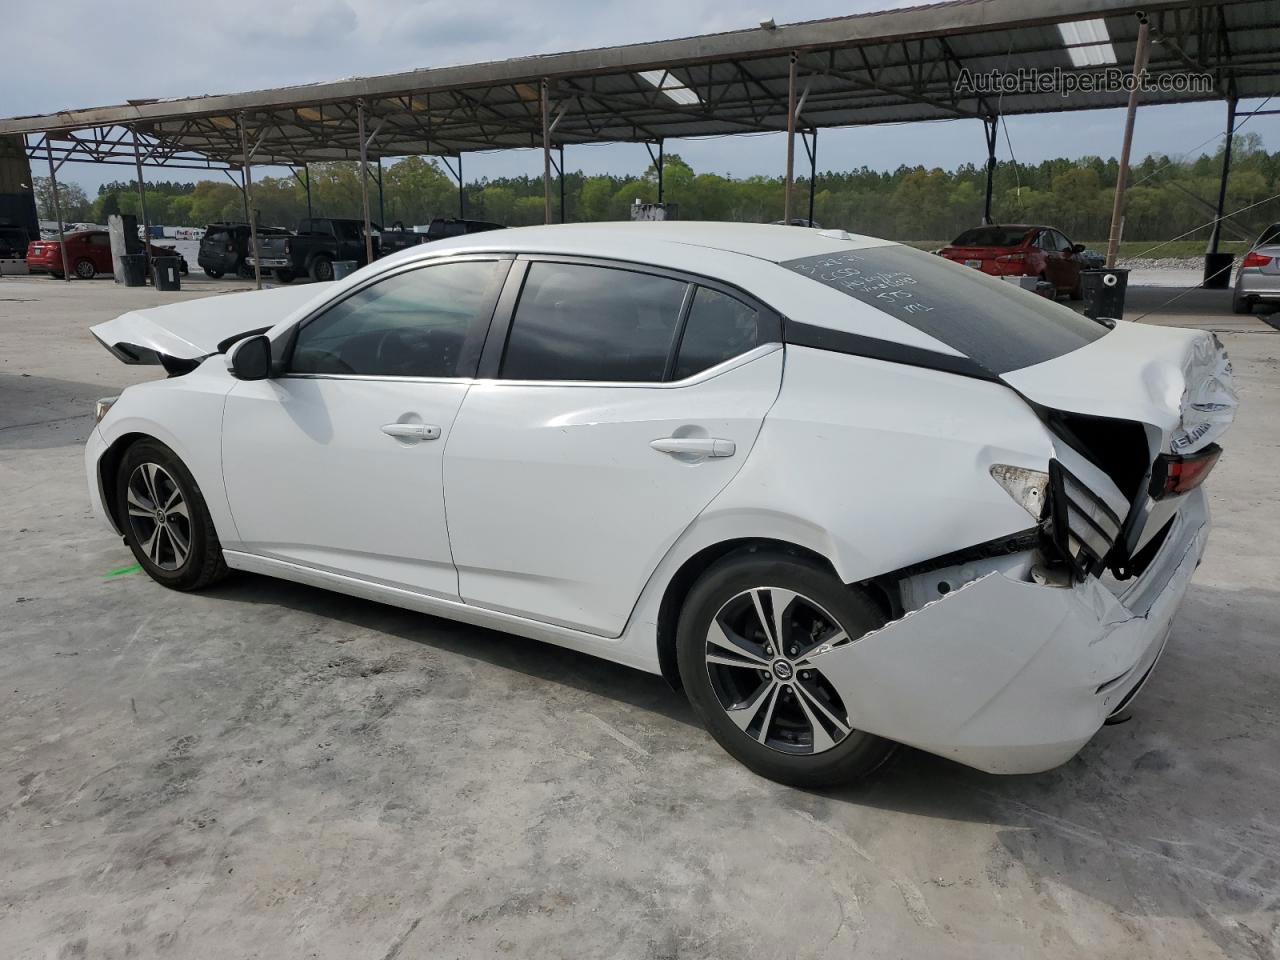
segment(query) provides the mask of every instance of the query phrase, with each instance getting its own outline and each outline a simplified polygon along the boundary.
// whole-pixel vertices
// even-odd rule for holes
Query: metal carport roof
[[[786,130],[789,93],[798,92],[798,129],[961,118],[977,118],[1124,106],[1126,92],[1013,92],[999,97],[956,91],[959,72],[1030,69],[1096,73],[1097,66],[1076,67],[1058,24],[1104,19],[1118,67],[1127,71],[1133,60],[1140,11],[1149,18],[1153,42],[1148,70],[1154,75],[1205,71],[1214,78],[1211,90],[1143,93],[1142,104],[1280,95],[1280,0],[1038,0],[958,0],[928,6],[678,39],[241,93],[154,100],[0,120],[0,135],[54,133],[47,143],[57,158],[133,163],[133,142],[115,131],[127,126],[146,137],[147,164],[214,161],[239,167],[244,161],[239,126],[243,122],[253,164],[284,164],[360,158],[359,110],[363,110],[369,159],[419,154],[455,156],[466,151],[543,146],[542,84],[546,83],[549,138],[555,146],[612,141],[660,142],[664,139]],[[793,55],[797,87],[788,86]]]

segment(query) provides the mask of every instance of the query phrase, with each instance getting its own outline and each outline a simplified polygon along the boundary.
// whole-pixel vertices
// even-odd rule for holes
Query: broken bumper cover
[[[1188,494],[1163,545],[1143,575],[1117,595],[1093,576],[1069,588],[1044,586],[992,573],[852,643],[821,654],[821,669],[841,692],[854,726],[991,773],[1035,773],[1056,767],[1073,757],[1147,678],[1163,647],[1177,609],[1203,553],[1210,525],[1204,491]]]
[[[99,463],[108,446],[99,428],[95,426],[86,441],[85,454],[86,475],[91,509],[94,516],[106,527],[116,534],[121,533],[107,510],[100,482]]]

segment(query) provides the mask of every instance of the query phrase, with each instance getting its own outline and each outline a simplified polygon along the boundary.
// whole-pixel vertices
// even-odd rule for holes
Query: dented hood
[[[1238,402],[1227,353],[1214,334],[1201,330],[1120,322],[1104,337],[1052,360],[1002,374],[1001,379],[1035,404],[1072,413],[1142,422],[1159,433],[1159,449],[1152,452],[1187,454],[1206,447],[1229,428]]]
[[[181,361],[197,361],[218,352],[220,344],[248,332],[274,326],[310,302],[324,297],[329,288],[321,285],[304,285],[259,291],[232,293],[130,312],[91,328],[93,335],[125,363],[160,363],[165,357]]]

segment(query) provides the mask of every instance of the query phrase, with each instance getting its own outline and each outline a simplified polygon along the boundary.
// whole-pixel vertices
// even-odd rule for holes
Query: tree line
[[[898,240],[946,240],[981,222],[986,172],[981,165],[965,164],[950,170],[909,165],[885,172],[864,166],[854,170],[821,172],[816,177],[814,220],[823,225]],[[1087,157],[1028,164],[1000,163],[994,172],[993,215],[997,221],[1054,224],[1075,240],[1097,241],[1107,236],[1118,163],[1114,158]],[[1206,238],[1217,198],[1222,150],[1190,160],[1151,154],[1131,169],[1124,236],[1128,240],[1162,240],[1185,234],[1192,240]],[[663,168],[664,200],[678,205],[678,219],[769,222],[783,218],[782,177],[731,177],[696,171],[677,154],[666,155]],[[459,216],[459,187],[433,158],[411,157],[384,165],[381,212],[376,181],[370,176],[371,217],[386,223],[422,224],[437,216]],[[1250,239],[1267,223],[1279,220],[1280,152],[1268,153],[1257,134],[1236,134],[1226,211],[1249,208],[1224,227],[1223,239]],[[145,188],[148,217],[153,224],[199,226],[218,220],[245,220],[241,189],[225,179],[186,183],[150,181]],[[657,170],[652,164],[640,177],[566,173],[564,218],[570,222],[627,219],[633,201],[657,201]],[[515,226],[543,222],[543,185],[540,176],[486,178],[465,184],[465,215]],[[315,216],[362,217],[359,164],[333,162],[310,166],[312,205]],[[59,184],[64,220],[104,223],[110,213],[141,214],[137,188],[131,181],[104,184],[92,200],[76,184]],[[297,178],[266,176],[254,182],[253,205],[260,224],[291,227],[306,214],[306,192]],[[51,193],[47,178],[34,178],[41,218],[53,219]],[[808,181],[802,178],[795,188],[793,216],[808,215]],[[559,184],[553,183],[553,216],[559,218]]]

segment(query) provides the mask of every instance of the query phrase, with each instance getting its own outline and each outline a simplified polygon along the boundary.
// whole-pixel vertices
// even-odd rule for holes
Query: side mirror
[[[227,357],[227,364],[230,371],[236,379],[247,381],[264,380],[271,376],[271,342],[267,336],[259,334],[239,341],[230,348]]]

